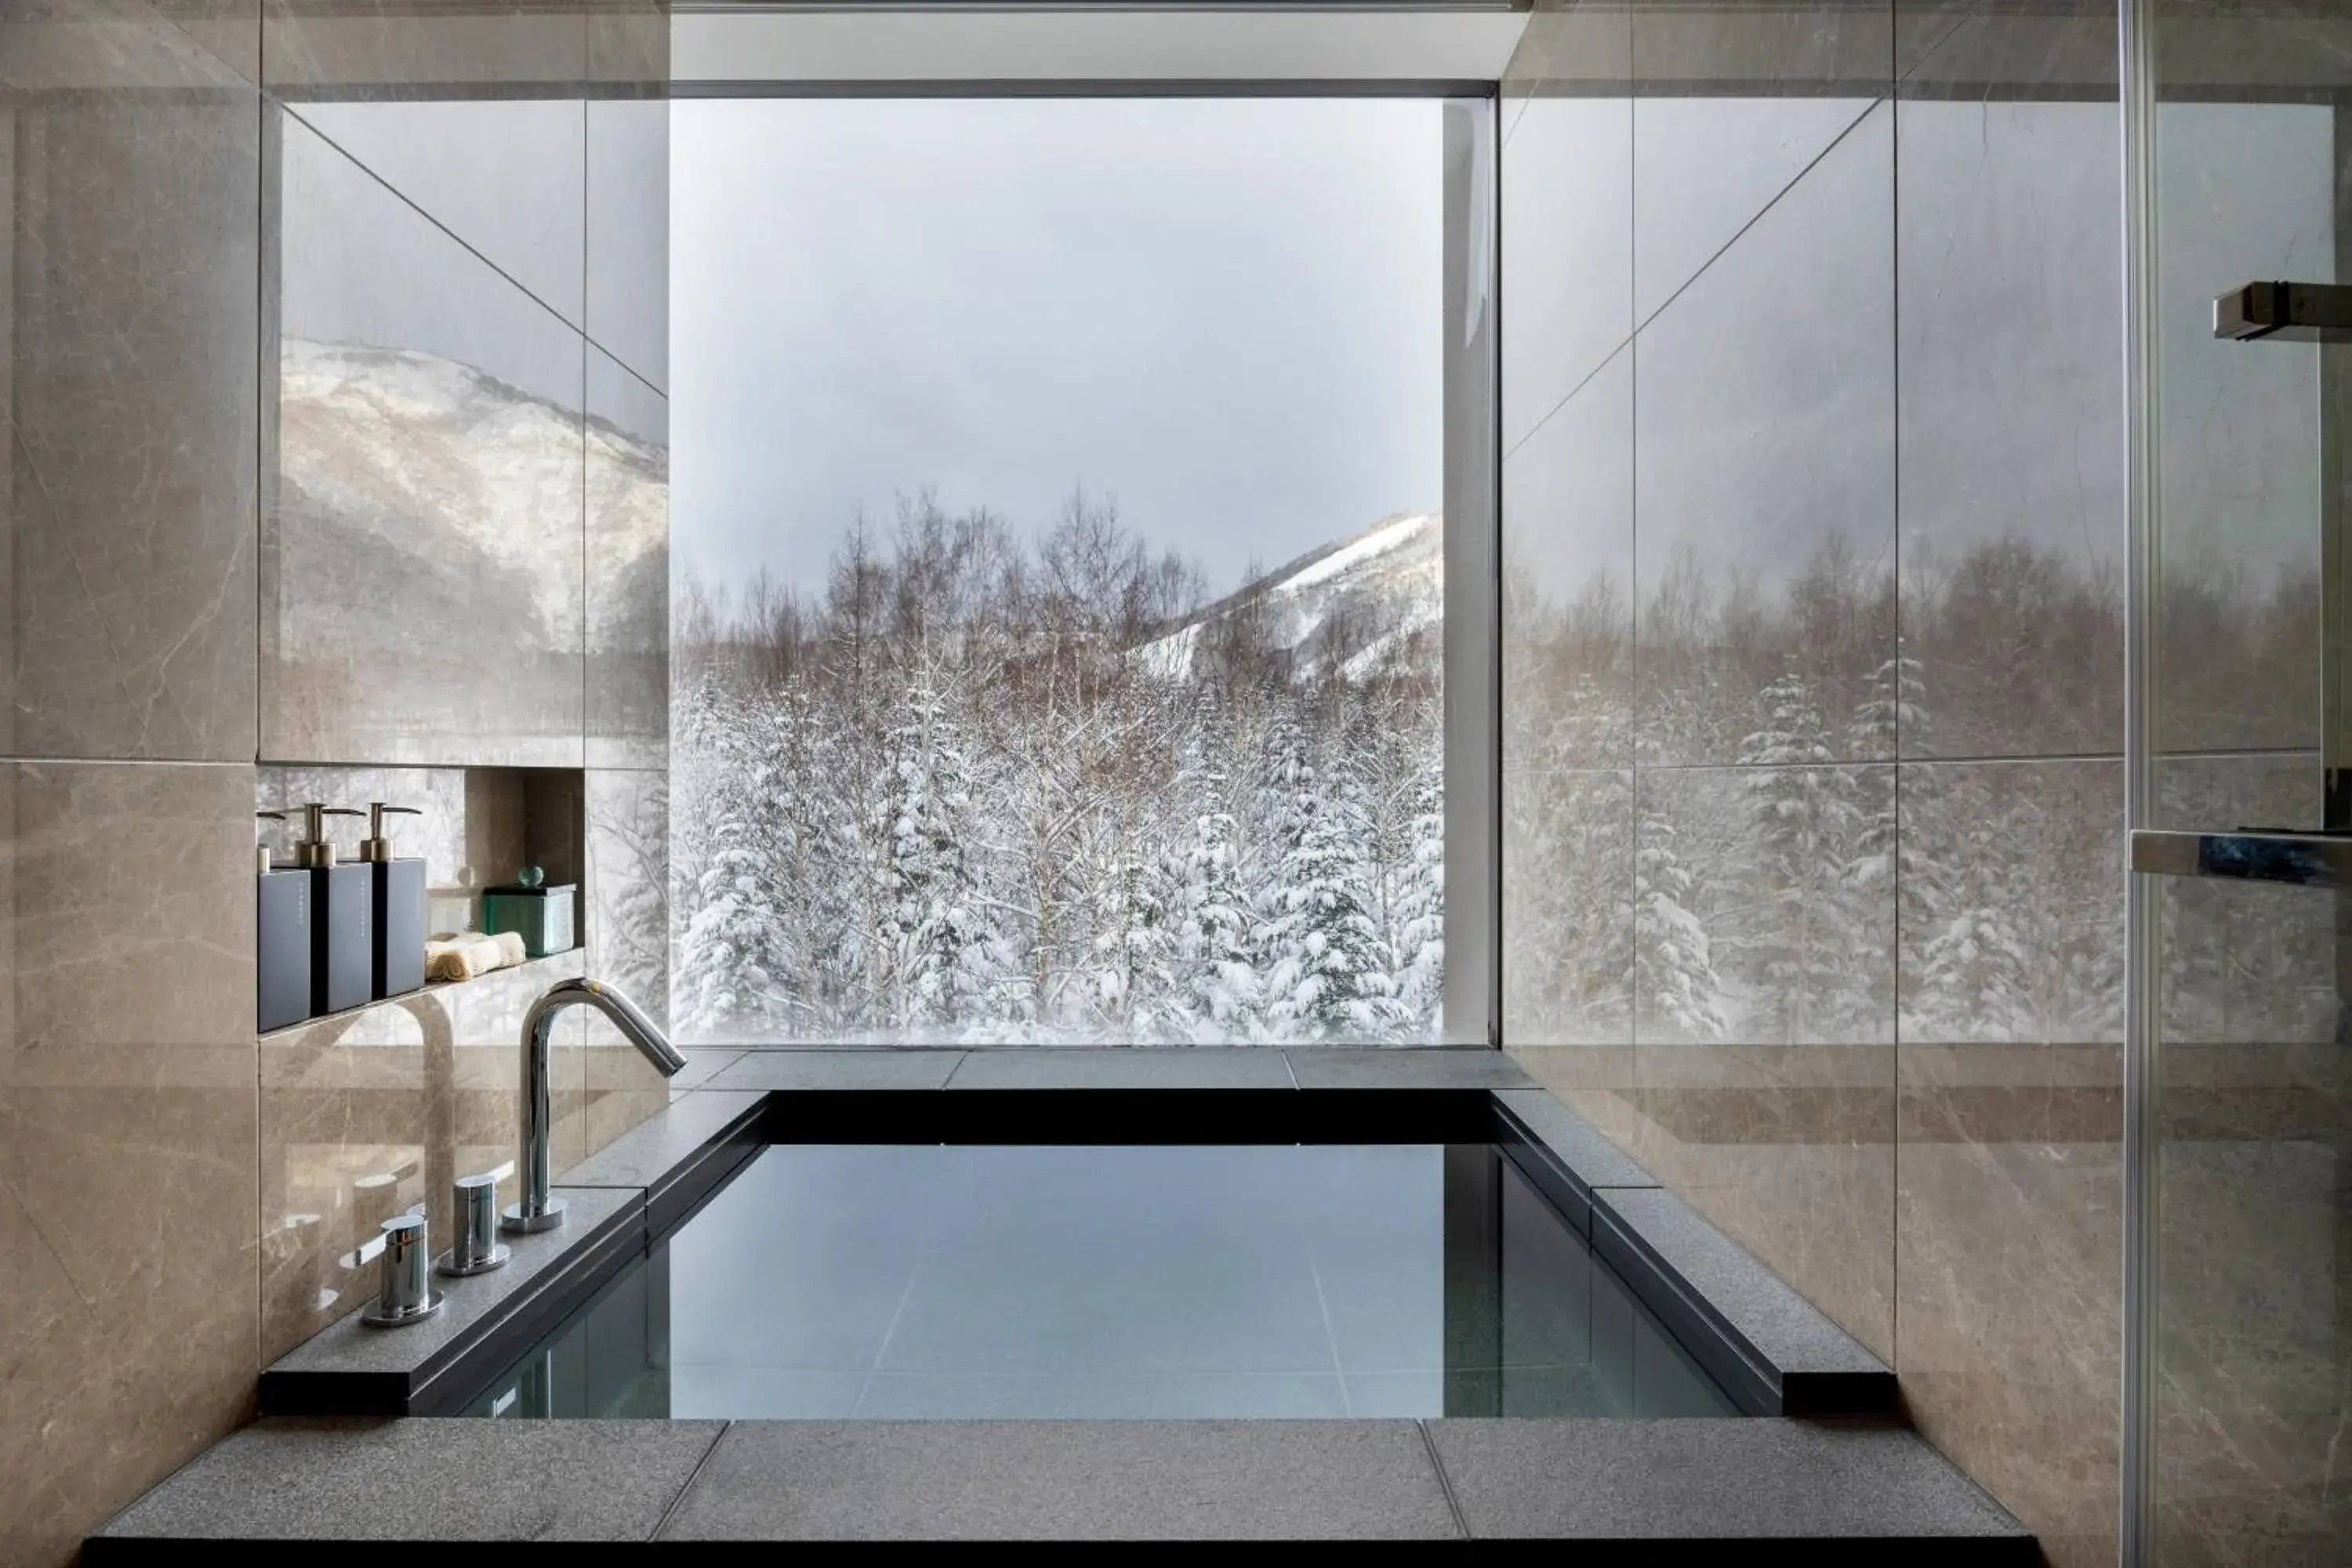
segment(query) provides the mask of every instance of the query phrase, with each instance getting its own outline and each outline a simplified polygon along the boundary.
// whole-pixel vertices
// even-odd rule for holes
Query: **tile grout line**
[[[663,1511],[651,1532],[645,1539],[647,1543],[658,1542],[709,1461],[736,1423],[730,1418],[722,1424],[719,1431],[692,1468],[678,1491]]]
[[[1888,188],[1889,450],[1893,531],[1890,544],[1894,578],[1895,754],[1902,757],[1906,706],[1902,700],[1902,668],[1905,657],[1906,596],[1902,592],[1905,535],[1904,479],[1905,437],[1904,328],[1902,72],[1895,57],[1901,23],[1895,0],[1889,0]],[[1892,984],[1889,1047],[1893,1082],[1887,1104],[1890,1186],[1886,1365],[1895,1371],[1901,1296],[1902,1165],[1901,1119],[1905,962],[1904,952],[1903,847],[1906,841],[1905,771],[1898,766],[1890,785],[1895,849],[1889,966]],[[1968,21],[1964,15],[1935,47],[1950,40]]]
[[[1465,1541],[1475,1539],[1462,1510],[1450,1478],[1445,1469],[1429,1428],[1428,1421],[1424,1419],[1414,1423],[1439,1484],[1443,1496],[1461,1538]]]
[[[303,110],[304,104],[324,100],[303,99],[289,100],[271,95],[279,110],[425,224],[467,253],[481,265],[552,318],[587,347],[593,348],[667,402],[668,395],[590,333],[583,321],[587,313],[583,298],[581,323],[497,262],[327,131]],[[583,425],[588,415],[584,405],[579,410]],[[585,177],[583,169],[583,188],[584,199]]]
[[[1768,200],[1646,316],[1637,311],[1631,330],[1565,395],[1534,421],[1524,434],[1507,444],[1502,456],[1507,459],[1523,447],[1622,352],[1660,319],[1665,311],[1721,259],[1880,106],[1895,101],[1893,93],[1874,97],[1867,106]],[[1628,224],[1628,242],[1631,247],[1635,216]]]

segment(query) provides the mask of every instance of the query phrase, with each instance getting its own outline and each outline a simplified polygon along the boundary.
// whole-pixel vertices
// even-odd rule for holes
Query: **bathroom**
[[[1633,1558],[1706,1538],[2075,1565],[2344,1561],[2346,1136],[2336,700],[2333,295],[2338,262],[2352,21],[2338,6],[1809,0],[736,4],[730,0],[11,0],[0,14],[6,412],[5,900],[0,990],[0,1565],[131,1560],[226,1539],[255,1552],[544,1541],[1559,1538]],[[1166,872],[1193,925],[1076,927],[1038,890],[991,927],[908,923],[945,967],[777,984],[783,958],[877,917],[771,900],[750,963],[727,823],[804,798],[838,822],[900,732],[965,737],[974,768],[1074,789],[1101,731],[1055,706],[1054,659],[970,658],[1049,563],[1045,543],[889,713],[850,719],[821,680],[847,623],[756,616],[761,567],[823,587],[834,558],[730,553],[711,521],[725,464],[818,494],[861,448],[957,397],[940,528],[994,506],[1045,520],[1076,478],[1208,568],[1108,637],[1110,689],[1205,689],[1203,647],[1237,668],[1251,603],[1340,603],[1343,567],[1391,564],[1353,610],[1432,596],[1397,639],[1297,631],[1233,689],[1339,692],[1320,735],[1381,739],[1360,823],[1289,841],[1302,866],[1357,836],[1391,858],[1382,978],[1318,1013],[1299,953],[1213,992],[1172,981],[1218,868],[1269,857],[1182,792],[1287,731],[1240,700],[1176,703],[1163,791],[1108,797],[1088,910]],[[923,367],[956,312],[1017,369],[1040,304],[974,291],[1025,279],[1071,299],[1081,338],[1139,364],[1133,480],[1041,458],[1034,498],[954,486],[1029,422],[1094,417]],[[1301,537],[1206,489],[1249,441],[1412,475]],[[898,253],[948,257],[924,339],[874,314],[896,280],[845,216],[894,147]],[[840,255],[721,268],[739,205],[832,200]],[[1066,852],[1034,809],[908,869],[1001,890]],[[857,400],[762,348],[794,301],[847,365],[866,331],[898,384]],[[961,184],[1072,173],[994,247],[950,224]],[[1244,190],[1257,238],[1184,253],[1153,209]],[[1332,302],[1417,289],[1388,374],[1336,356],[1372,337]],[[745,437],[709,414],[724,354],[802,437]],[[1103,256],[1167,288],[1164,320],[1083,276]],[[1261,894],[1252,942],[1306,942],[1307,902]],[[1367,400],[1392,392],[1414,420],[1373,441]],[[803,868],[773,889],[878,886]]]

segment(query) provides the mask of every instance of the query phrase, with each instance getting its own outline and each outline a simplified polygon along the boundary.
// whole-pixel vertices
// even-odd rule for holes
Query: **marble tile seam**
[[[272,98],[283,112],[300,122],[303,129],[383,188],[415,216],[467,253],[489,271],[564,326],[585,343],[594,343],[582,325],[520,279],[421,205],[402,188],[321,127],[313,118],[303,113],[300,103]],[[594,345],[625,370],[626,364],[603,344]]]

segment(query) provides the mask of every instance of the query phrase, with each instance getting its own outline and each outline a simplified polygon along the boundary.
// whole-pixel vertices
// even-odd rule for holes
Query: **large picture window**
[[[851,99],[680,101],[673,120],[674,948],[677,1017],[688,1037],[843,1042],[1225,1044],[1423,1042],[1440,1037],[1445,962],[1445,106],[1436,99]]]

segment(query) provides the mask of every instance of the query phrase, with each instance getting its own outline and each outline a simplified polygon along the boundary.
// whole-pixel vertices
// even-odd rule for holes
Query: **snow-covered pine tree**
[[[772,1031],[782,1017],[776,977],[789,971],[770,896],[775,880],[765,854],[756,844],[752,826],[742,815],[723,819],[715,837],[719,845],[699,880],[696,913],[684,939],[685,959],[677,984],[677,1006],[689,1037],[760,1037]]]
[[[1322,793],[1303,798],[1307,810],[1297,844],[1284,860],[1279,872],[1278,911],[1262,945],[1274,956],[1268,984],[1267,1016],[1284,1038],[1371,1042],[1391,1038],[1404,1020],[1382,933],[1368,910],[1370,889],[1360,851],[1368,829],[1360,790],[1343,770],[1324,779]]]
[[[688,839],[691,881],[675,982],[677,1021],[687,1037],[764,1037],[785,1026],[784,995],[795,965],[788,930],[775,905],[779,879],[773,859],[777,838],[775,782],[762,748],[758,709],[730,697],[712,680],[699,684],[688,721],[709,762],[690,776],[708,830]]]
[[[1235,856],[1236,827],[1230,814],[1210,810],[1196,818],[1194,843],[1186,855],[1178,910],[1176,959],[1180,973],[1177,993],[1187,1035],[1192,1044],[1234,1044],[1253,1042],[1262,1031],[1262,984],[1255,962],[1252,918]]]
[[[1434,1040],[1441,1029],[1444,982],[1445,882],[1443,760],[1441,756],[1423,764],[1413,796],[1409,859],[1402,889],[1392,902],[1393,922],[1391,967],[1409,1036]]]
[[[1181,1037],[1180,1020],[1175,1009],[1175,943],[1171,906],[1174,891],[1164,863],[1132,858],[1119,869],[1118,926],[1098,940],[1103,949],[1097,971],[1097,1004],[1118,1035],[1134,1044],[1158,1043]]]
[[[977,907],[976,888],[967,856],[971,829],[969,762],[929,669],[919,669],[903,697],[889,757],[877,788],[875,817],[881,848],[879,955],[887,966],[888,1022],[892,1027],[938,1037],[980,1021],[981,999],[992,993],[997,957],[990,930]]]
[[[860,738],[836,725],[804,690],[787,690],[769,700],[774,775],[782,796],[777,815],[783,837],[776,858],[778,910],[798,964],[787,990],[793,1032],[817,1037],[856,1036],[869,1027],[866,1011],[872,998],[866,983],[870,931],[863,917],[867,895],[856,834],[861,781],[855,750]]]

